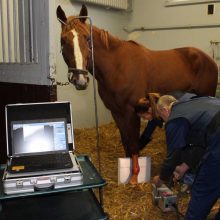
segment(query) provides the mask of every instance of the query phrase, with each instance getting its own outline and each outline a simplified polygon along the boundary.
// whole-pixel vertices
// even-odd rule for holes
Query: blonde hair
[[[173,103],[177,101],[177,99],[170,95],[164,95],[160,97],[157,103],[157,109],[162,109],[162,108],[171,106]]]

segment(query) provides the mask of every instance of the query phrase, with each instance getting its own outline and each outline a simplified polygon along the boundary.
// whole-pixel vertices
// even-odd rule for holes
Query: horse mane
[[[128,41],[119,39],[119,38],[114,36],[110,34],[109,33],[109,32],[99,28],[95,26],[93,26],[93,31],[95,31],[99,34],[100,38],[101,41],[108,50],[111,48],[109,47],[113,47],[116,45],[121,44]],[[73,16],[69,16],[67,20],[67,25],[65,26],[65,30],[68,31],[69,31],[74,28],[73,27],[77,30],[76,31],[87,34],[88,36],[90,33],[89,24],[83,25],[85,24],[81,23],[79,19],[74,19],[75,17]],[[131,41],[133,43],[138,44],[137,42]]]
[[[100,31],[100,36],[101,40],[104,44],[107,49],[109,49],[109,33],[107,31],[103,30]]]
[[[103,30],[105,29],[100,29],[94,26],[93,29],[94,30],[99,34],[101,42],[103,43],[106,48],[107,49],[109,50],[110,48],[114,48],[114,47],[124,43],[126,41],[119,39],[120,38],[114,36],[110,34],[108,33],[110,32]]]
[[[139,46],[143,46],[142,45],[136,42],[137,41],[129,40],[128,42],[132,43]]]
[[[74,16],[69,16],[67,20],[66,31],[69,31],[74,28],[76,29],[76,31],[88,34],[88,35],[90,34],[89,27],[88,29],[87,25],[83,25],[80,20],[75,18]]]
[[[100,29],[96,28],[100,31],[100,36],[101,40],[107,49],[111,48],[110,47],[110,42],[114,42],[114,44],[122,44],[128,42],[132,44],[136,44],[135,45],[143,47],[144,46],[132,40],[127,41],[119,39],[119,38],[112,35],[108,33],[109,32],[102,29]]]

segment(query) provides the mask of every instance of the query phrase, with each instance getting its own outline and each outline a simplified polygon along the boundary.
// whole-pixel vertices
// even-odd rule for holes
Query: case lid
[[[19,124],[27,124],[32,122],[36,124],[39,122],[39,124],[44,123],[50,123],[58,121],[58,122],[62,121],[65,125],[65,130],[67,141],[67,147],[69,151],[73,151],[75,149],[73,133],[72,118],[72,111],[70,102],[45,102],[41,103],[10,104],[6,105],[5,110],[6,125],[7,151],[7,155],[10,157],[14,155],[12,135],[12,126],[19,126]],[[59,126],[55,129],[59,129]],[[26,129],[29,130],[31,129]]]

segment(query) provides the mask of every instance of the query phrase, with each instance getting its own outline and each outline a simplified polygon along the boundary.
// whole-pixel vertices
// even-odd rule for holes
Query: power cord
[[[173,203],[172,206],[174,208],[176,215],[176,219],[179,220],[180,220],[180,215],[183,219],[185,216],[181,213],[179,212],[178,207],[176,203]]]
[[[185,217],[181,212],[180,214],[178,207],[176,203],[173,203],[171,204],[174,209],[174,210],[176,214],[176,220],[180,220],[180,215],[183,219]],[[174,187],[175,183],[173,180],[173,178],[171,178],[168,184],[169,189],[170,188]]]

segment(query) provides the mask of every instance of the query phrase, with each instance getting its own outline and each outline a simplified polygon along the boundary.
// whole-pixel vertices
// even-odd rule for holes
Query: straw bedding
[[[137,220],[176,220],[176,212],[163,213],[158,207],[153,205],[152,200],[151,191],[152,191],[150,183],[139,184],[136,186],[132,186],[128,184],[118,184],[118,158],[125,156],[120,137],[119,131],[114,123],[110,123],[99,127],[101,167],[101,176],[107,181],[107,185],[103,189],[103,195],[104,209],[109,215],[109,220],[118,220],[122,219]],[[151,176],[157,175],[160,169],[160,166],[166,153],[165,138],[163,129],[159,128],[154,133],[153,139],[147,147],[140,152],[140,156],[151,156]],[[90,156],[97,169],[98,169],[97,142],[96,135],[96,131],[95,127],[90,129],[75,129],[74,131],[76,148],[76,154],[86,154]],[[178,203],[179,212],[184,215],[186,211],[189,198],[189,194],[180,195]],[[219,205],[217,204],[208,219],[213,219],[213,215],[218,209]],[[98,195],[98,190],[94,192]]]

